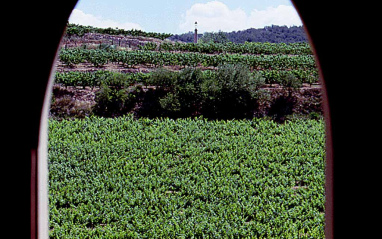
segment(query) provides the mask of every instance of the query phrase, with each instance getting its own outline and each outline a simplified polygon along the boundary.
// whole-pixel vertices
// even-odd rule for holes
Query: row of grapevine
[[[133,74],[125,73],[120,73],[108,71],[98,70],[100,71],[88,72],[75,71],[61,72],[55,72],[55,82],[64,86],[84,86],[95,87],[104,84],[111,86],[113,86],[114,80],[117,78],[121,80],[117,81],[122,85],[119,86],[129,85],[139,83],[146,83],[150,77],[150,73],[137,73]]]
[[[178,43],[180,42],[173,43],[163,42],[158,45],[151,43],[146,43],[146,45],[141,47],[143,49],[165,51],[172,51],[193,52],[206,53],[210,54],[215,53],[227,53],[250,54],[280,54],[303,55],[312,55],[312,52],[309,43],[292,43],[288,44],[284,43],[269,43],[247,42],[243,44],[239,44],[230,42],[226,43]]]
[[[91,72],[70,71],[66,72],[56,72],[55,77],[55,82],[63,85],[64,86],[86,86],[95,87],[104,84],[110,85],[114,78],[122,78],[123,85],[129,85],[133,84],[140,83],[147,86],[150,85],[150,79],[151,73],[120,73],[101,70],[97,70],[99,71]],[[253,75],[259,73],[265,80],[265,84],[280,84],[285,79],[285,75],[289,73],[293,75],[303,83],[307,83],[310,84],[318,82],[318,72],[313,70],[314,71],[294,70],[287,71],[269,70],[261,70],[252,72]],[[207,70],[202,73],[207,77],[214,77],[215,71]]]
[[[252,55],[230,54],[226,54],[210,55],[198,53],[181,53],[167,52],[145,51],[129,51],[107,50],[93,49],[89,50],[76,48],[78,49],[62,49],[59,56],[60,61],[69,66],[76,64],[88,62],[92,64],[96,67],[102,66],[109,62],[121,64],[128,67],[141,64],[150,64],[157,67],[166,65],[171,66],[179,65],[182,66],[193,66],[216,67],[222,64],[243,64],[254,69],[260,70],[269,69],[285,70],[290,69],[295,69],[312,70],[316,69],[315,58],[311,55],[285,55],[281,54],[273,55]]]

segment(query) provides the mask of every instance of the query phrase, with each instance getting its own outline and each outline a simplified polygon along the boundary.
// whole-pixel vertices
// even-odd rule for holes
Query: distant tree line
[[[126,35],[135,36],[150,37],[157,38],[163,40],[173,35],[171,34],[165,33],[147,32],[140,30],[134,29],[128,30],[109,27],[107,28],[101,28],[90,26],[85,26],[77,24],[73,24],[68,22],[67,24],[66,33],[65,33],[67,37],[75,36],[79,36],[80,37],[87,33],[97,33],[101,34],[118,35]]]
[[[229,32],[224,32],[220,31],[216,33],[212,32],[208,32],[203,34],[198,34],[199,39],[204,42],[208,42],[212,41],[214,42],[223,43],[229,41],[234,43],[255,42],[286,43],[305,42],[309,41],[304,29],[302,26],[292,26],[292,27],[272,25],[257,29],[251,28],[246,30]],[[193,42],[194,38],[194,33],[192,32],[172,36],[168,39],[175,41],[189,42]]]

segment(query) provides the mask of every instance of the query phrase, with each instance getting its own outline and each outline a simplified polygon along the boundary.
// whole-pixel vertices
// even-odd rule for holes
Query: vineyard
[[[251,100],[253,116],[266,116],[285,115],[296,113],[301,114],[321,114],[320,101],[319,79],[314,57],[308,43],[264,43],[248,42],[240,44],[230,42],[226,43],[190,43],[172,42],[164,39],[165,34],[159,36],[134,33],[130,38],[134,39],[134,43],[130,42],[128,47],[124,47],[119,43],[130,33],[72,25],[68,29],[65,44],[60,52],[55,81],[59,85],[70,89],[67,95],[76,94],[78,86],[84,89],[92,88],[88,91],[93,101],[85,103],[77,103],[64,99],[70,105],[81,105],[79,110],[71,106],[65,108],[65,112],[85,112],[80,114],[74,113],[68,115],[90,116],[95,113],[92,108],[97,101],[96,93],[110,91],[118,87],[118,92],[113,93],[121,95],[129,94],[129,103],[123,101],[115,104],[126,104],[130,107],[120,107],[116,111],[124,112],[129,111],[139,116],[152,116],[140,113],[150,111],[162,111],[162,114],[154,114],[154,116],[168,117],[177,116],[196,116],[201,115],[203,102],[198,102],[198,106],[194,106],[194,111],[187,114],[166,114],[164,101],[173,101],[166,103],[168,107],[179,109],[179,93],[176,89],[168,90],[166,80],[159,82],[153,78],[157,71],[164,69],[170,71],[163,78],[177,79],[177,73],[186,71],[190,68],[200,72],[203,76],[198,78],[196,82],[189,82],[195,88],[213,84],[222,80],[217,78],[219,70],[225,66],[243,66],[252,79],[241,81],[258,85],[257,92],[253,92],[247,87],[248,94],[257,96]],[[203,92],[199,90],[189,89],[188,95],[203,94],[210,94],[212,89]],[[148,100],[156,102],[156,109],[151,108],[145,109]],[[63,113],[52,111],[52,114],[61,117]],[[58,104],[63,104],[59,98],[65,90],[60,90],[61,94],[58,98]],[[70,39],[76,39],[76,45],[70,44]],[[275,108],[281,108],[280,112],[273,113]],[[108,90],[101,91],[101,89],[109,86]],[[308,110],[300,110],[308,105]],[[283,120],[285,116],[275,116]],[[200,73],[190,73],[196,75]]]
[[[324,238],[325,204],[324,188],[325,174],[325,134],[321,104],[321,91],[314,57],[307,43],[195,43],[173,42],[165,39],[170,35],[70,25],[57,61],[49,123],[49,186],[50,238]]]
[[[146,64],[153,65],[153,67],[170,66],[178,65],[184,67],[188,66],[193,67],[201,66],[206,67],[216,67],[223,64],[243,64],[255,70],[269,69],[284,70],[292,69],[311,70],[315,69],[315,61],[313,55],[287,55],[281,54],[259,55],[225,54],[212,55],[197,53],[177,53],[167,52],[147,51],[143,50],[139,51],[101,50],[71,49],[61,50],[60,57],[60,61],[69,66],[82,63],[90,63],[95,67],[101,67],[110,62],[121,65],[129,68],[135,65]]]
[[[145,86],[150,86],[150,81],[151,73],[143,73],[139,72],[130,74],[116,73],[111,71],[101,70],[96,71],[76,71],[60,72],[56,72],[55,77],[55,82],[64,86],[80,86],[99,87],[103,83],[110,82],[110,78],[119,76],[125,78],[128,84],[136,84],[140,83]],[[316,84],[318,76],[316,71],[294,70],[285,71],[273,70],[260,70],[251,74],[255,75],[256,73],[261,75],[264,79],[266,84],[272,85],[281,84],[286,74],[289,73],[299,79],[304,83],[311,85]],[[214,76],[217,72],[210,70],[206,70],[202,73],[210,76]]]
[[[88,118],[84,120],[59,121],[51,120],[49,126],[50,238],[324,238],[324,125],[322,121],[308,120],[299,120],[281,125],[269,120],[255,119],[251,120],[209,121],[201,119],[142,119],[136,120],[131,115],[112,119],[100,118]]]

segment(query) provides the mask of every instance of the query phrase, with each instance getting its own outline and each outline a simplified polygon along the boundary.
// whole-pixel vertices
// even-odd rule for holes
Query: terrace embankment
[[[263,87],[263,94],[253,107],[253,116],[258,117],[271,116],[283,121],[287,115],[295,115],[316,116],[322,114],[322,94],[321,87],[318,85],[312,86],[304,85],[303,87],[289,91],[277,85]],[[95,104],[95,97],[99,87],[78,87],[70,86],[64,87],[58,84],[55,84],[53,90],[53,98],[51,108],[51,114],[61,117],[83,117],[91,115],[93,107]],[[149,94],[145,94],[149,91],[155,90],[155,87],[142,87],[143,93],[139,102],[143,102],[149,100]],[[144,111],[142,104],[138,104],[130,111],[137,116],[141,116],[140,112]]]

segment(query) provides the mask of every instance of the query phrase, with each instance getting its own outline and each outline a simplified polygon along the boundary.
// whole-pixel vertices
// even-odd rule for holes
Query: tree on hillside
[[[200,42],[205,43],[211,43],[209,42],[216,43],[226,43],[230,41],[227,36],[227,33],[220,31],[216,33],[214,32],[208,32],[204,34],[203,35],[200,39]]]

